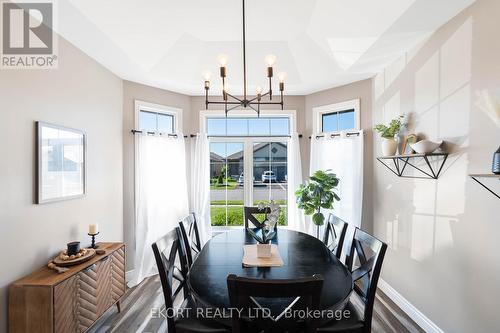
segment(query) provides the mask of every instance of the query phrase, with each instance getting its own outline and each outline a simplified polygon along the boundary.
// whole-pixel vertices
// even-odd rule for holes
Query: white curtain
[[[185,148],[183,135],[179,134],[178,138],[170,138],[162,136],[138,135],[137,140],[137,154],[135,198],[136,204],[136,227],[135,231],[136,241],[135,267],[132,278],[128,285],[132,287],[138,284],[145,278],[157,273],[157,269],[152,251],[151,244],[173,229],[178,225],[178,221],[188,214],[188,200],[186,174]]]
[[[333,211],[323,211],[326,217],[331,212],[345,221],[351,226],[347,236],[348,238],[354,227],[360,227],[362,215],[363,183],[363,131],[359,131],[359,135],[348,135],[343,131],[340,136],[332,138],[328,135],[317,139],[313,136],[311,140],[311,151],[310,170],[312,175],[317,170],[325,170],[330,169],[340,179],[337,193],[341,199],[339,202],[335,202]],[[309,222],[309,233],[316,235],[316,226]],[[324,231],[320,227],[320,237]]]
[[[298,133],[293,133],[288,143],[289,147],[288,168],[288,202],[288,223],[289,227],[295,230],[303,232],[308,232],[304,216],[303,211],[298,208],[296,203],[295,192],[298,188],[303,182],[301,162],[302,163],[300,152],[300,145]]]
[[[191,209],[196,215],[201,241],[202,244],[206,243],[211,237],[212,233],[210,218],[210,181],[210,162],[209,141],[207,135],[203,133],[198,134],[192,150],[191,185]]]

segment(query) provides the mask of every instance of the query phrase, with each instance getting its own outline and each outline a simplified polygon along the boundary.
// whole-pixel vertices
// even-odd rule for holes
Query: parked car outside
[[[243,186],[244,180],[244,173],[241,173],[238,178],[237,183],[238,181],[238,185]],[[255,181],[255,177],[253,177],[254,182]]]
[[[267,183],[276,182],[277,180],[276,176],[273,171],[264,171],[261,177],[261,179],[263,183]]]

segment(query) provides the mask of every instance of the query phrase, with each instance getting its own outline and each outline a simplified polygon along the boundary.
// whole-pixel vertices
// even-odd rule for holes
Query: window
[[[142,131],[165,133],[171,133],[182,132],[181,123],[182,125],[182,110],[175,108],[137,100],[135,102],[136,121],[135,128]]]
[[[208,136],[237,136],[241,137],[258,136],[286,136],[290,135],[290,121],[288,117],[266,117],[254,118],[236,117],[234,118],[207,118],[206,128]]]
[[[163,113],[140,110],[139,113],[139,129],[141,130],[158,132],[167,133],[174,133],[174,116],[170,114],[163,114]]]
[[[214,116],[214,110],[204,114],[202,111],[200,125],[204,126],[210,141],[210,200],[211,224],[215,227],[235,227],[244,225],[244,206],[253,206],[273,200],[282,206],[279,221],[279,225],[287,225],[288,169],[288,142],[287,138],[295,129],[295,115],[293,111],[283,111],[283,115],[269,112],[258,117],[250,116],[243,112],[232,117],[223,117],[223,112]]]
[[[355,116],[354,117],[355,111],[353,108],[349,110],[336,112],[326,113],[322,113],[322,132],[336,132],[344,130],[349,130],[356,129]]]
[[[332,133],[349,130],[360,130],[360,124],[359,111],[360,99],[356,99],[354,100],[313,108],[313,113],[315,118],[314,125],[314,133]]]

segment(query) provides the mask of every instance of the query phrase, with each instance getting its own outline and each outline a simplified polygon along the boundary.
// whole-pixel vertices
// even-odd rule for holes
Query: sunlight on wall
[[[415,74],[414,102],[415,100],[414,110],[417,114],[421,114],[427,111],[436,105],[439,101],[439,54],[437,50]]]
[[[396,250],[398,249],[399,241],[398,237],[399,235],[399,225],[398,216],[396,216],[396,218],[392,221],[387,221],[386,224],[386,241],[390,249]]]

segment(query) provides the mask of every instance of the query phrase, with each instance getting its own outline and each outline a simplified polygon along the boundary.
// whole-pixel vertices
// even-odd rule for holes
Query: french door
[[[287,201],[288,187],[287,183],[288,177],[288,147],[287,138],[261,137],[228,138],[218,137],[210,139],[210,188],[211,222],[213,226],[228,227],[244,225],[243,212],[243,206],[255,206],[261,203],[269,203],[271,199],[280,204],[282,209],[279,222],[282,226],[287,224]]]

